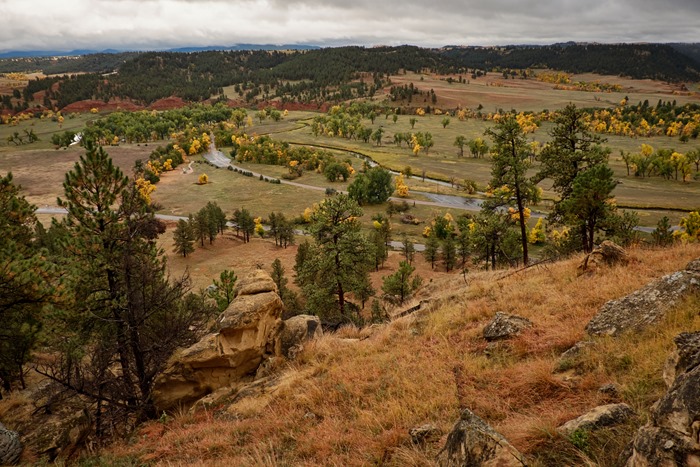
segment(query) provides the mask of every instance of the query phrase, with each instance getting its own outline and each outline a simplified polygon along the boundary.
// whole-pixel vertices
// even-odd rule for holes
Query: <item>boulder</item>
[[[281,354],[289,359],[294,359],[296,355],[303,347],[303,343],[309,340],[321,337],[323,333],[320,320],[317,316],[305,315],[298,315],[284,321],[280,335],[279,350]]]
[[[450,467],[477,466],[497,466],[501,467],[526,465],[524,458],[507,440],[490,426],[468,409],[464,409],[458,421],[449,434],[445,445],[438,455],[439,466]]]
[[[585,328],[589,335],[607,335],[616,336],[623,332],[630,331],[639,331],[658,321],[683,298],[694,292],[700,291],[700,260],[695,260],[688,265],[685,270],[673,273],[651,282],[644,287],[620,299],[608,301],[589,322]]]
[[[700,368],[697,351],[700,338],[700,332],[680,334],[675,340],[677,348],[675,355],[671,357],[671,366],[677,370],[672,383],[665,395],[652,407],[650,421],[637,432],[632,442],[632,453],[627,462],[627,466],[633,467],[650,466],[674,466],[679,465],[700,466]]]
[[[217,322],[217,331],[207,335],[190,347],[175,354],[171,359],[167,368],[156,380],[153,395],[158,410],[168,410],[179,405],[188,405],[207,395],[255,373],[263,360],[275,353],[275,346],[282,322],[280,318],[284,306],[276,291],[275,284],[265,272],[257,269],[250,277],[243,278],[238,286],[238,295],[222,314]]]
[[[532,322],[526,318],[521,317],[514,315],[509,315],[498,311],[493,319],[483,330],[483,338],[489,342],[504,339],[508,339],[518,334],[523,330],[532,326]]]
[[[0,465],[13,465],[17,463],[20,457],[22,450],[22,445],[17,432],[9,430],[0,422]]]
[[[596,407],[588,412],[574,419],[567,422],[556,429],[560,434],[567,437],[579,430],[593,431],[600,428],[622,424],[635,415],[634,410],[627,404],[622,403],[618,404],[610,404]]]
[[[582,260],[577,269],[579,274],[594,272],[604,266],[610,266],[618,264],[626,264],[630,261],[627,253],[623,248],[611,241],[606,240],[596,247]]]

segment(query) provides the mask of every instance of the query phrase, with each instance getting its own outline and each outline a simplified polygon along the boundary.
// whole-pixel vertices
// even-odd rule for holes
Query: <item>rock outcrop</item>
[[[217,331],[206,336],[192,346],[174,355],[168,367],[156,382],[153,395],[158,410],[167,410],[179,405],[188,405],[213,392],[245,377],[255,374],[263,359],[275,354],[275,342],[281,326],[281,314],[284,306],[277,293],[275,284],[264,271],[256,270],[253,274],[240,280],[237,289],[238,295],[220,317],[217,324]]]
[[[19,434],[22,447],[31,456],[43,462],[53,462],[57,459],[65,459],[71,456],[83,442],[92,429],[92,419],[90,415],[90,404],[59,384],[51,381],[45,380],[37,385],[24,390],[19,393],[19,402],[7,416],[6,421],[11,421],[13,427]]]
[[[515,315],[511,315],[501,312],[497,312],[491,322],[487,324],[483,330],[483,335],[484,339],[490,342],[510,338],[515,336],[523,330],[532,326],[532,322],[526,318]]]
[[[588,412],[558,427],[556,431],[565,436],[569,436],[573,433],[580,430],[592,431],[600,428],[622,424],[635,415],[634,410],[627,404],[622,403],[618,404],[610,404],[596,407]]]
[[[411,438],[411,442],[415,445],[419,446],[423,446],[434,441],[438,441],[442,433],[439,428],[431,424],[426,424],[420,426],[409,429],[408,433]]]
[[[676,352],[670,359],[666,369],[673,368],[672,372],[665,372],[668,377],[675,376],[667,392],[652,408],[650,421],[638,431],[632,443],[632,453],[627,462],[627,467],[676,466],[700,466],[700,332],[684,333],[676,337],[675,341],[677,348]]]
[[[296,315],[284,321],[280,334],[279,341],[279,352],[288,359],[294,359],[296,355],[303,347],[304,342],[313,339],[321,337],[323,333],[320,320],[317,316],[307,315]]]
[[[0,465],[13,465],[17,463],[20,457],[22,450],[22,445],[17,432],[9,430],[0,422]]]
[[[591,335],[608,335],[615,336],[627,331],[638,331],[658,321],[683,298],[695,291],[700,291],[700,259],[696,259],[688,264],[685,270],[667,275],[648,284],[644,287],[620,299],[607,302],[591,320],[586,327],[586,331]]]
[[[598,246],[594,248],[592,252],[585,256],[577,268],[579,275],[586,273],[593,273],[602,266],[610,266],[618,264],[627,264],[629,261],[629,257],[626,251],[621,247],[613,242],[606,240]]]
[[[474,414],[469,409],[465,409],[449,434],[445,445],[438,455],[439,466],[448,467],[479,466],[497,466],[502,467],[526,465],[524,458],[505,438],[480,418]]]

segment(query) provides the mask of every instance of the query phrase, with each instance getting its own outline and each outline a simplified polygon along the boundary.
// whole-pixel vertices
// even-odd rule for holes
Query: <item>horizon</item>
[[[0,2],[0,15],[4,20],[0,35],[1,53],[12,51],[58,51],[115,49],[125,51],[163,50],[187,47],[228,47],[220,44],[306,44],[323,47],[415,44],[420,47],[435,48],[450,44],[466,44],[475,46],[530,45],[546,45],[565,42],[608,43],[695,43],[700,37],[700,2],[693,0],[673,0],[660,4],[647,0],[592,0],[585,4],[552,0],[493,0],[466,5],[457,0],[439,0],[428,7],[418,0],[390,0],[381,3],[359,0],[350,4],[335,0],[67,0],[58,7],[52,0],[34,0],[30,9],[20,2]],[[36,12],[41,12],[43,21],[37,21]]]

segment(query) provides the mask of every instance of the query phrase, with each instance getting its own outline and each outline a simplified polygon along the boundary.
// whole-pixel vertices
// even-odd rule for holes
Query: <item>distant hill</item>
[[[178,52],[187,53],[218,50],[224,51],[233,50],[239,51],[244,50],[311,50],[320,48],[319,46],[302,44],[284,44],[280,45],[272,44],[237,44],[232,46],[214,46],[174,48],[161,50],[167,52]],[[127,52],[140,52],[140,51],[109,49],[102,50],[88,49],[77,49],[69,51],[59,50],[47,50],[11,51],[0,53],[0,59],[50,57],[71,57],[96,54],[119,54]]]
[[[80,72],[87,73],[79,76],[32,81],[22,101],[12,102],[11,111],[21,111],[32,105],[32,95],[43,91],[44,105],[63,107],[79,100],[97,99],[106,101],[115,98],[146,105],[163,98],[174,96],[190,102],[199,102],[216,96],[253,102],[277,99],[285,101],[318,104],[372,96],[379,89],[389,84],[388,77],[404,71],[471,74],[487,71],[513,71],[531,68],[547,68],[574,73],[592,72],[601,74],[673,82],[699,82],[700,78],[699,46],[691,44],[605,44],[564,43],[547,46],[521,45],[492,47],[454,46],[432,49],[406,45],[395,47],[357,47],[316,48],[312,46],[239,44],[223,51],[218,47],[176,49],[172,51],[103,53],[66,57],[31,57],[0,60],[0,73],[16,71],[42,71],[46,74],[61,75]],[[224,97],[224,87],[230,95]]]
[[[700,64],[700,43],[673,43],[669,45],[679,52],[694,60]]]

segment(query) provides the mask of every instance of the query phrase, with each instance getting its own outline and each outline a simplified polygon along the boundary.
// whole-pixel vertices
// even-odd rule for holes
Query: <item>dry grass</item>
[[[490,423],[537,465],[609,465],[637,425],[643,422],[650,403],[663,391],[660,368],[672,346],[672,337],[682,330],[700,329],[696,301],[687,303],[655,330],[616,339],[600,339],[598,347],[583,356],[572,372],[554,373],[560,352],[584,336],[583,326],[606,300],[622,296],[661,275],[682,268],[690,259],[700,256],[700,244],[663,250],[633,250],[631,265],[603,270],[594,276],[575,277],[577,258],[503,278],[503,272],[473,273],[468,288],[457,275],[435,280],[425,288],[427,293],[444,295],[426,311],[397,320],[389,325],[363,330],[348,328],[310,344],[284,372],[295,376],[262,403],[249,403],[177,416],[167,423],[152,422],[143,426],[130,441],[111,447],[109,456],[135,458],[158,465],[250,465],[254,466],[317,465],[431,465],[461,408],[469,407]],[[555,434],[555,427],[599,404],[612,402],[597,389],[610,381],[620,386],[620,400],[631,404],[641,415],[634,424],[593,435],[579,448]],[[499,310],[528,317],[536,326],[507,345],[498,345],[486,356],[480,329]],[[411,445],[407,429],[426,423],[433,423],[443,431],[443,440],[422,448]]]

